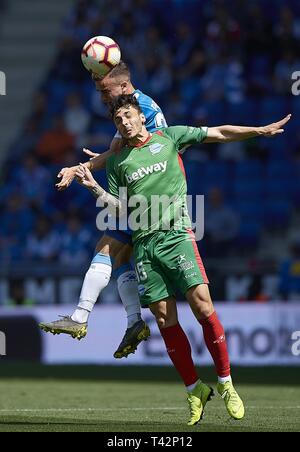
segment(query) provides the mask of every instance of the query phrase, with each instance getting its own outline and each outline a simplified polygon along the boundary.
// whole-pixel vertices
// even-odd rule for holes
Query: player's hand
[[[98,157],[100,155],[99,153],[95,153],[86,148],[83,148],[83,152],[90,157],[91,161],[94,158]]]
[[[96,182],[91,172],[87,167],[80,163],[79,168],[78,166],[75,174],[77,182],[83,186],[89,189],[94,187],[96,183]]]
[[[76,169],[79,167],[75,166],[73,167],[68,168],[64,168],[59,172],[60,173],[56,176],[62,180],[57,184],[56,185],[56,189],[57,187],[58,191],[62,191],[66,189],[70,186],[73,181],[75,177]]]
[[[283,126],[290,120],[291,116],[291,114],[290,114],[286,116],[286,117],[279,121],[268,125],[263,127],[260,127],[260,131],[261,131],[263,136],[272,137],[278,134],[280,134],[284,132]]]

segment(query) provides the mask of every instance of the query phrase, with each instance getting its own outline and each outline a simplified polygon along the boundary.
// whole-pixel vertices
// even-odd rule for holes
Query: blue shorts
[[[132,246],[132,234],[130,230],[124,231],[116,230],[106,229],[105,234],[106,235],[124,244],[124,245],[128,245]]]

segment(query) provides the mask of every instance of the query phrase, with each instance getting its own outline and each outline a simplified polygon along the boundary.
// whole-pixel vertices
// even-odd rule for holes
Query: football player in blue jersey
[[[150,330],[141,317],[141,309],[139,299],[137,278],[134,270],[131,265],[132,248],[131,235],[130,231],[112,230],[107,229],[96,247],[96,253],[85,276],[77,308],[72,315],[50,323],[41,323],[40,327],[45,331],[54,334],[70,334],[73,338],[82,339],[87,334],[88,318],[101,292],[109,283],[112,273],[117,280],[119,294],[127,314],[127,330],[118,348],[114,354],[115,358],[127,357],[130,353],[134,353],[139,343],[147,339],[150,335]],[[131,81],[130,71],[125,63],[121,62],[103,78],[92,77],[97,89],[100,93],[102,101],[107,105],[115,98],[122,94],[134,94],[137,99],[146,119],[145,126],[151,132],[168,126],[161,109],[151,98],[140,91],[135,89]],[[120,150],[122,146],[122,137],[116,133],[109,150],[99,155],[88,150],[84,150],[92,159],[84,164],[91,171],[105,169],[107,159],[111,154]],[[57,176],[62,179],[57,185],[58,190],[64,190],[71,184],[75,176],[78,166],[70,168],[63,168]]]

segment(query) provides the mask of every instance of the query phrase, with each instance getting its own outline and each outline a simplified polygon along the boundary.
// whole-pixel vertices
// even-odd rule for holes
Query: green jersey
[[[114,155],[109,158],[107,164],[107,175],[110,193],[119,198],[119,187],[127,187],[129,218],[129,226],[133,232],[133,241],[159,230],[180,229],[191,229],[191,221],[188,214],[186,201],[187,187],[185,173],[179,151],[187,145],[203,142],[207,135],[207,128],[198,128],[183,126],[176,126],[159,130],[151,135],[147,141],[136,147],[124,147],[119,154]],[[132,226],[132,220],[136,220],[140,225],[138,230]]]

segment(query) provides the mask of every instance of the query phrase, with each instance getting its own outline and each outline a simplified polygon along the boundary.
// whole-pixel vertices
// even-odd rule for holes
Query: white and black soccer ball
[[[120,63],[121,59],[121,53],[120,49],[118,45],[112,38],[105,36],[96,36],[98,37],[91,38],[83,47],[81,56],[84,67],[91,73],[101,77],[105,76],[110,70]]]

